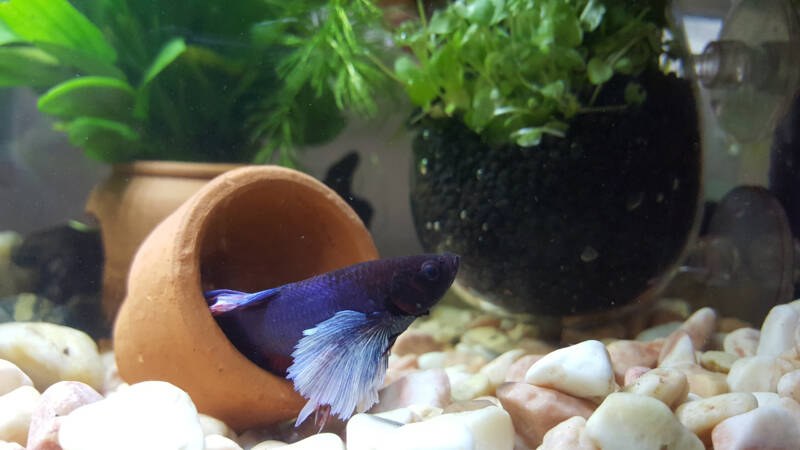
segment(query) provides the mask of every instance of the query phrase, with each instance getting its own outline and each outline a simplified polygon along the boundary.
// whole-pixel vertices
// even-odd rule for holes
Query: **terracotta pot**
[[[112,322],[125,295],[125,285],[130,265],[137,248],[155,226],[210,180],[216,176],[241,165],[159,161],[142,161],[129,164],[115,165],[111,175],[91,192],[85,210],[96,217],[100,223],[105,256],[102,292],[103,311],[108,321]]]
[[[356,214],[337,194],[310,176],[288,169],[271,166],[254,166],[234,170],[218,177],[201,189],[157,227],[141,246],[133,262],[128,283],[128,294],[120,310],[114,330],[114,344],[120,376],[129,383],[152,379],[169,381],[187,391],[201,412],[223,420],[237,430],[274,423],[294,417],[305,402],[293,389],[291,383],[258,367],[235,349],[209,313],[202,292],[212,288],[228,288],[247,291],[269,288],[377,257],[377,251],[370,235]]]

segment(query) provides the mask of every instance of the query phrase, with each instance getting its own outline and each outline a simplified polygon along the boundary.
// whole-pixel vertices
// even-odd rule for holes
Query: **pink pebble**
[[[625,372],[624,377],[624,386],[628,386],[629,384],[633,382],[645,373],[651,370],[651,368],[642,366],[633,366],[628,368]]]
[[[32,416],[28,435],[27,450],[61,450],[58,440],[58,433],[62,418],[79,407],[91,403],[102,400],[102,396],[89,386],[83,383],[74,381],[63,381],[54,384],[44,391]]]

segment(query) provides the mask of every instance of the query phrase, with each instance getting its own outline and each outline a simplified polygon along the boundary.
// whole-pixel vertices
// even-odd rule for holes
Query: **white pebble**
[[[40,396],[39,392],[34,388],[30,386],[22,386],[4,395],[0,396],[0,441],[16,442],[21,445],[26,445],[28,437],[28,432],[33,412],[38,404]]]
[[[712,432],[712,442],[714,450],[750,449],[793,450],[797,449],[800,442],[800,431],[795,420],[790,413],[780,408],[761,406],[748,412],[728,418],[715,427]]]
[[[37,389],[42,390],[59,381],[65,380],[82,382],[99,391],[101,389],[105,373],[96,343],[86,334],[78,330],[63,326],[47,323],[15,323],[0,324],[0,358],[13,362],[26,374],[30,377]]]
[[[658,367],[672,367],[684,364],[696,364],[695,348],[690,336],[686,331],[681,330],[677,330],[667,338],[662,349],[658,359]]]
[[[411,373],[379,391],[379,403],[374,406],[370,412],[377,413],[417,404],[427,405],[442,408],[450,404],[450,384],[446,372],[441,369],[434,369]]]
[[[628,450],[651,450],[670,449],[703,450],[704,446],[698,437],[685,428],[666,405],[660,401],[648,396],[620,392],[609,395],[586,422],[586,434],[600,449]]]
[[[754,356],[759,345],[760,335],[760,331],[752,328],[740,328],[727,334],[724,339],[723,344],[723,350],[738,357]]]
[[[503,353],[480,369],[480,373],[485,374],[488,378],[489,383],[492,388],[495,389],[505,381],[506,374],[513,363],[525,354],[525,351],[521,349],[514,349]]]
[[[446,353],[441,351],[434,351],[419,355],[417,359],[417,363],[420,370],[424,370],[440,368],[444,367],[446,357]]]
[[[785,374],[779,379],[777,387],[777,392],[780,396],[792,398],[796,401],[800,402],[800,369],[794,370]]]
[[[64,450],[104,450],[113,448],[117,450],[163,449],[202,450],[204,446],[204,437],[195,406],[185,392],[169,383],[158,381],[148,381],[135,384],[103,400],[80,407],[64,418],[59,431],[59,443]]]
[[[331,433],[320,433],[283,447],[277,447],[286,450],[345,450],[345,445],[341,438],[335,434]]]
[[[525,376],[525,382],[542,387],[548,387],[578,397],[600,402],[603,398],[617,389],[613,370],[608,352],[604,344],[595,340],[589,340],[571,346],[556,350],[544,356],[533,364],[528,370]]]
[[[240,446],[234,441],[224,436],[216,434],[209,434],[204,437],[204,450],[242,450],[242,447]]]
[[[765,319],[761,328],[760,339],[757,349],[756,354],[760,356],[776,356],[787,350],[795,348],[795,331],[800,324],[800,312],[788,304],[774,306]]]
[[[452,400],[457,402],[470,400],[483,395],[489,395],[493,393],[488,376],[484,373],[477,373],[451,386],[451,396]]]
[[[666,404],[669,408],[674,408],[685,400],[689,392],[689,386],[687,378],[685,374],[678,370],[669,368],[657,368],[647,372],[625,387],[624,391],[631,393],[650,396],[659,400]]]
[[[444,414],[425,421],[405,425],[385,434],[382,442],[373,448],[377,450],[420,450],[425,449],[454,450],[459,449],[512,450],[514,445],[514,429],[509,414],[501,408],[491,406],[482,409],[457,413]]]
[[[386,413],[382,413],[381,416],[363,413],[353,415],[346,424],[347,450],[370,450],[379,446],[386,438],[387,434],[402,426],[404,424],[385,418]]]
[[[32,380],[18,367],[12,362],[0,359],[0,396],[10,392],[22,386],[33,386]]]
[[[712,430],[717,425],[728,418],[755,409],[758,405],[756,397],[749,393],[729,393],[685,403],[679,406],[676,411],[676,416],[682,424],[708,444],[710,443]]]
[[[793,370],[793,366],[790,363],[782,359],[769,356],[760,356],[745,357],[739,359],[733,363],[727,376],[727,382],[732,392],[777,392],[777,388],[778,382],[783,375]]]

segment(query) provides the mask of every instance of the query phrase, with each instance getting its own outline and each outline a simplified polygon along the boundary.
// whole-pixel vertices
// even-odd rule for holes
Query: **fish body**
[[[377,401],[377,390],[383,383],[389,350],[395,338],[407,328],[415,318],[426,313],[444,294],[452,283],[458,270],[459,257],[452,254],[423,254],[365,262],[278,287],[250,294],[229,290],[214,290],[205,293],[211,312],[231,342],[249,359],[263,368],[292,380],[296,390],[310,400],[297,419],[298,425],[313,411],[321,407],[330,407],[331,412],[344,420],[356,410],[364,411]]]

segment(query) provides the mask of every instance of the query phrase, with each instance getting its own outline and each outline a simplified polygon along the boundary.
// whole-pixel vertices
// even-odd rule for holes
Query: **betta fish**
[[[454,280],[458,269],[459,257],[453,254],[424,254],[363,262],[300,281],[253,293],[222,289],[205,292],[210,311],[236,348],[260,367],[291,380],[295,389],[308,401],[299,414],[295,426],[299,425],[313,412],[322,413],[322,418],[316,422],[323,425],[331,413],[345,421],[355,411],[364,412],[378,401],[378,389],[382,386],[386,371],[389,351],[398,335],[407,329],[416,317],[427,314],[432,306],[443,296]]]

